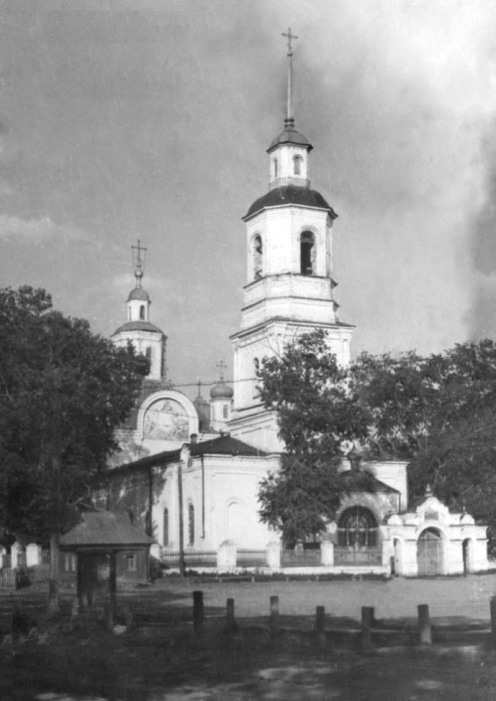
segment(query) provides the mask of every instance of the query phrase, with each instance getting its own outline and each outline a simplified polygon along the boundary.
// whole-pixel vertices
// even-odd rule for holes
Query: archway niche
[[[418,539],[417,546],[417,568],[419,576],[434,576],[444,574],[444,554],[443,537],[440,530],[434,527],[430,527],[423,530]]]
[[[316,248],[315,235],[310,231],[305,231],[301,234],[300,241],[300,272],[302,275],[309,276],[315,275]]]

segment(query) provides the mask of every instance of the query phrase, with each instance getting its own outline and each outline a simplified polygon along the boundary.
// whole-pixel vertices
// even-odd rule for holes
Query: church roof
[[[130,292],[128,296],[128,302],[132,300],[149,301],[149,294],[141,287],[134,287]]]
[[[282,144],[288,143],[306,147],[310,151],[313,147],[306,138],[299,132],[293,126],[289,125],[272,141],[267,151],[269,153],[277,147]]]
[[[329,212],[330,216],[335,219],[337,215],[321,194],[318,192],[309,188],[291,185],[278,187],[269,190],[266,194],[259,198],[252,204],[247,213],[242,219],[246,221],[260,211],[267,208],[294,205],[292,204],[308,207],[325,210]]]
[[[219,437],[190,445],[190,449],[191,455],[229,455],[252,456],[265,456],[266,453],[254,447],[234,438],[227,434],[221,434]]]
[[[117,334],[122,332],[137,331],[148,331],[163,334],[162,330],[150,322],[141,320],[136,321],[131,321],[126,323],[121,326],[114,332],[113,336]]]
[[[155,540],[132,525],[127,517],[123,515],[105,511],[87,512],[81,514],[81,522],[75,526],[60,538],[60,545],[64,548],[95,548],[108,546],[125,548],[130,547],[143,547],[151,545]]]
[[[210,390],[210,396],[212,399],[221,398],[231,399],[234,393],[232,388],[224,382],[219,382],[213,386]]]

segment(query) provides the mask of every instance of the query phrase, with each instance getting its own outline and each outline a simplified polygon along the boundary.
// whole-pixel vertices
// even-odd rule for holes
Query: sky
[[[286,71],[284,30],[296,32],[294,95],[296,126],[312,143],[310,180],[340,215],[334,225],[335,272],[342,321],[356,325],[352,352],[437,352],[456,343],[496,335],[496,4],[485,0],[237,0],[0,0],[0,286],[41,285],[53,295],[54,306],[67,314],[89,319],[93,331],[108,336],[126,319],[125,300],[134,283],[131,248],[138,238],[148,250],[143,284],[152,297],[151,320],[168,335],[168,374],[177,386],[214,381],[221,358],[231,367],[230,335],[239,329],[243,285],[246,281],[244,213],[268,187],[267,147],[283,127]]]

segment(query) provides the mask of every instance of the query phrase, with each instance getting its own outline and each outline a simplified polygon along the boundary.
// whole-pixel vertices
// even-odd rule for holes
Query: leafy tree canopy
[[[399,356],[362,354],[350,368],[340,368],[329,349],[324,332],[318,331],[298,338],[289,344],[282,355],[265,359],[259,372],[260,394],[266,408],[277,411],[280,435],[286,447],[280,471],[263,482],[260,491],[261,515],[265,522],[282,530],[289,542],[320,532],[334,515],[342,494],[351,489],[349,478],[344,479],[338,468],[343,456],[353,448],[365,459],[409,459],[410,492],[414,498],[423,494],[428,483],[432,486],[436,495],[449,504],[472,509],[475,515],[493,520],[488,508],[489,499],[481,499],[481,493],[495,492],[496,438],[496,345],[492,340],[457,345],[441,354],[435,354],[425,358],[411,351]]]
[[[89,486],[96,473],[104,466],[109,453],[117,448],[113,430],[125,419],[137,397],[143,378],[147,371],[147,361],[133,352],[132,348],[116,348],[110,341],[92,333],[86,321],[67,317],[52,309],[51,297],[43,290],[27,287],[0,289],[0,526],[18,534],[47,538],[54,533],[60,533],[69,525],[74,505],[89,495]]]

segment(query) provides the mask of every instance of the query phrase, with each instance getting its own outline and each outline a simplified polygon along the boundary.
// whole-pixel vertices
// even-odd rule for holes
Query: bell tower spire
[[[333,292],[333,222],[338,216],[322,195],[311,187],[309,176],[309,155],[313,146],[295,127],[293,108],[293,45],[296,35],[289,29],[281,35],[287,39],[287,96],[283,130],[271,143],[268,149],[270,173],[269,190],[252,204],[243,218],[246,224],[247,258],[247,283],[245,287],[240,330],[231,336],[234,354],[234,392],[233,415],[228,427],[232,435],[269,452],[280,451],[282,446],[279,440],[276,415],[263,407],[258,390],[258,371],[263,358],[277,354],[298,335],[322,328],[326,333],[327,343],[341,365],[346,366],[350,359],[350,344],[353,327],[341,322]]]
[[[292,62],[293,52],[292,40],[299,38],[293,34],[289,27],[287,33],[283,33],[282,36],[287,38],[287,43],[288,51],[287,55],[288,59],[287,93],[287,103],[285,125],[286,128],[294,127],[293,107],[292,103],[293,71],[293,66]]]

